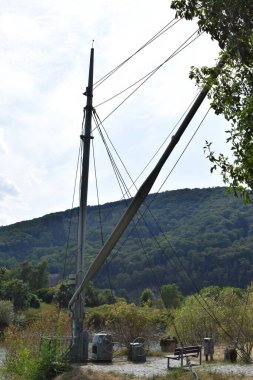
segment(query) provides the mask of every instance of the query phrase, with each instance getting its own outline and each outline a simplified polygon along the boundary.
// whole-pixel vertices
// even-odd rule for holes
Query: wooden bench
[[[168,363],[167,368],[170,369],[170,360],[180,360],[181,362],[181,367],[183,367],[183,359],[185,358],[192,357],[199,358],[199,363],[201,366],[201,350],[202,346],[198,345],[197,346],[177,347],[175,350],[173,355],[167,355],[166,358],[168,359]]]

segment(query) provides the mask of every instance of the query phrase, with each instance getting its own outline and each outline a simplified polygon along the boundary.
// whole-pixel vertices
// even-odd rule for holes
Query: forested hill
[[[134,295],[136,290],[150,287],[156,292],[160,284],[176,283],[185,294],[192,292],[199,288],[214,284],[222,286],[231,285],[244,288],[253,278],[253,204],[244,205],[242,201],[227,193],[225,188],[210,188],[208,189],[185,189],[149,195],[145,204],[152,202],[150,214],[143,205],[142,211],[145,215],[145,221],[138,222],[138,229],[130,226],[109,258],[107,266],[102,268],[95,280],[96,286],[109,288],[109,280],[117,295],[128,293]],[[43,217],[18,223],[0,228],[0,266],[12,267],[26,260],[36,263],[47,257],[50,273],[70,273],[75,267],[77,224],[78,209],[74,209],[47,215]],[[87,266],[98,252],[101,245],[101,232],[98,206],[88,207],[87,248]],[[105,239],[115,226],[126,206],[124,201],[104,204],[100,209],[103,228],[103,238]],[[69,233],[68,251],[66,256],[66,242]]]

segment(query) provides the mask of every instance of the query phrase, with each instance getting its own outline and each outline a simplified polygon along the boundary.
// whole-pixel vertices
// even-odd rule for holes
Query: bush
[[[36,296],[38,295],[32,294],[31,293],[30,300],[30,307],[35,308],[40,308],[40,302],[38,297]]]
[[[65,361],[59,360],[59,352],[57,342],[57,338],[50,345],[46,343],[41,343],[41,336],[70,336],[70,324],[69,317],[67,312],[60,311],[55,306],[45,312],[38,314],[37,319],[26,326],[10,325],[4,332],[5,345],[8,352],[6,356],[3,368],[4,373],[12,380],[42,380],[51,379],[51,375],[57,372],[66,365]]]
[[[147,307],[149,306],[139,307],[134,304],[128,304],[124,301],[120,300],[112,307],[111,305],[105,305],[87,310],[86,319],[88,327],[96,331],[101,330],[105,330],[114,331],[116,340],[121,343],[127,346],[138,337],[143,337],[146,342],[157,339],[157,334],[166,326],[167,322],[166,315],[158,309]]]
[[[55,293],[53,301],[61,308],[67,308],[68,306],[68,304],[72,296],[71,287],[66,281],[62,281],[58,287],[56,293]]]
[[[55,295],[56,291],[56,288],[54,287],[52,288],[42,288],[35,291],[35,293],[38,297],[41,300],[46,303],[51,304]]]
[[[11,379],[16,380],[50,380],[60,373],[67,369],[68,369],[68,362],[64,358],[63,353],[59,351],[60,346],[58,344],[57,338],[50,340],[43,340],[39,350],[35,355],[31,348],[26,347],[23,345],[18,352],[14,355],[7,354],[5,360],[3,369],[3,373],[7,375],[11,375]]]
[[[13,320],[14,316],[13,305],[11,301],[0,300],[0,330],[2,330],[8,326],[10,325]]]

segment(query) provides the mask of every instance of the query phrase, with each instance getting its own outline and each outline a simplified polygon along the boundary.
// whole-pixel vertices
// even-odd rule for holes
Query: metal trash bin
[[[112,336],[109,334],[101,332],[101,333],[96,334],[93,338],[92,347],[92,360],[98,362],[112,362],[113,345],[114,345],[112,341]]]
[[[142,363],[146,362],[146,355],[144,347],[144,339],[143,341],[139,338],[137,338],[134,342],[130,343],[129,347],[128,356],[128,361],[131,361],[135,363]]]
[[[208,356],[210,356],[210,360],[213,360],[214,350],[214,343],[213,338],[204,338],[204,354],[207,362],[208,360]]]

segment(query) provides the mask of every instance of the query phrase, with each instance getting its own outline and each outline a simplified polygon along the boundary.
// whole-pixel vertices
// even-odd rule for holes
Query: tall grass
[[[60,375],[55,380],[128,380],[132,379],[143,380],[147,380],[147,378],[141,377],[135,377],[132,375],[126,375],[114,373],[115,372],[106,373],[102,371],[92,371],[89,369],[76,368],[68,372]],[[246,376],[224,374],[212,373],[206,373],[198,371],[199,379],[202,380],[252,380],[252,377]],[[193,380],[192,374],[188,371],[184,369],[179,368],[168,372],[167,376],[155,376],[150,380]]]
[[[43,380],[52,379],[52,376],[66,368],[67,362],[63,355],[62,347],[60,343],[59,337],[70,334],[70,323],[68,314],[54,307],[37,316],[36,320],[24,327],[13,325],[7,328],[4,334],[4,342],[6,346],[7,353],[2,370],[3,377],[7,378],[9,377],[14,380]],[[41,339],[46,336],[50,336],[50,339]]]

